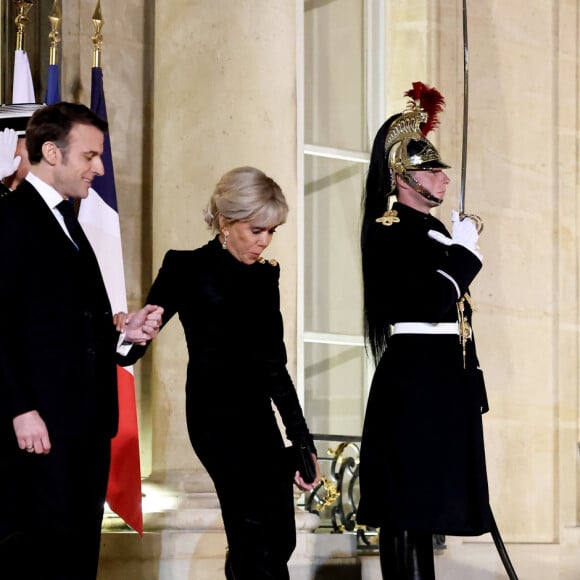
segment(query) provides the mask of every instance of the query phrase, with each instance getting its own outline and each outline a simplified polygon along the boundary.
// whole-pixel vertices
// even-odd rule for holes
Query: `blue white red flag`
[[[103,160],[105,174],[94,179],[88,197],[81,202],[78,217],[98,259],[111,304],[114,313],[121,311],[127,312],[127,306],[122,249],[116,192],[109,133],[106,133],[104,143]],[[130,526],[141,535],[143,530],[140,459],[134,376],[132,367],[118,367],[119,413],[119,427],[117,436],[112,440],[112,454],[107,499],[108,506]],[[103,85],[103,76],[101,67],[92,67],[91,109],[106,121],[107,115]]]

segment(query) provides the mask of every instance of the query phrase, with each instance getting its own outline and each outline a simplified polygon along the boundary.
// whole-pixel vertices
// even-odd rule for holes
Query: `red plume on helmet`
[[[444,98],[438,90],[433,87],[429,87],[421,82],[414,82],[411,89],[404,94],[411,99],[409,104],[410,108],[419,107],[427,113],[428,117],[427,121],[421,125],[421,132],[425,137],[431,131],[439,126],[438,114],[443,111],[445,104]]]

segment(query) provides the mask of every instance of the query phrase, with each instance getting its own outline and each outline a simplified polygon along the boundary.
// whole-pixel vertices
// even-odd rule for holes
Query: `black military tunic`
[[[361,448],[360,477],[361,498],[357,518],[358,523],[393,531],[408,530],[454,535],[478,535],[489,531],[489,506],[481,414],[487,407],[483,377],[479,369],[473,339],[467,340],[464,353],[458,334],[396,333],[390,337],[375,372],[367,405]],[[459,245],[446,246],[430,238],[427,231],[435,230],[449,235],[442,223],[432,216],[395,202],[393,218],[372,224],[363,252],[363,264],[368,317],[386,326],[398,323],[458,323],[457,298],[468,292],[468,286],[481,267],[481,263],[473,253]],[[471,314],[469,303],[464,301],[467,315]]]

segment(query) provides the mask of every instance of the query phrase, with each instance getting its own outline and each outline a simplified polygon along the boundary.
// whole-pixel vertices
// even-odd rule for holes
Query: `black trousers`
[[[227,580],[290,580],[287,564],[295,548],[296,537],[292,491],[289,487],[284,495],[276,498],[260,496],[259,491],[254,499],[250,500],[250,505],[233,506],[229,500],[220,497],[223,519],[228,542],[228,550],[225,567],[225,572]]]
[[[293,486],[294,467],[285,448],[272,412],[256,418],[253,424],[246,422],[236,429],[233,421],[228,425],[229,429],[219,428],[218,422],[200,428],[200,421],[193,421],[190,410],[188,421],[190,438],[197,455],[213,480],[220,504],[228,545],[228,552],[225,565],[225,572],[227,580],[288,580],[289,574],[287,564],[296,544]],[[243,434],[240,447],[234,446],[238,432]],[[259,420],[267,424],[260,426]]]
[[[76,438],[69,440],[51,439],[52,449],[48,455],[30,454],[17,448],[3,446],[3,456],[10,462],[10,469],[3,473],[0,489],[10,495],[2,495],[7,506],[0,511],[0,559],[4,568],[16,570],[19,580],[93,580],[97,577],[101,531],[110,460],[110,438]]]
[[[381,529],[379,533],[380,556],[381,572],[384,580],[435,580],[432,538],[432,533],[416,533],[406,530],[398,532],[385,531]]]

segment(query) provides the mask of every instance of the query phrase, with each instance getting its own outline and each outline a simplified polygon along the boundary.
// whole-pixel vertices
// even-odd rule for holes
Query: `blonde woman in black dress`
[[[226,173],[218,182],[204,217],[216,236],[203,247],[190,251],[168,250],[148,298],[164,308],[164,324],[177,314],[183,327],[189,354],[186,388],[186,411],[188,432],[193,448],[214,482],[221,506],[228,542],[226,578],[238,580],[289,579],[287,563],[296,545],[292,482],[303,490],[311,490],[317,481],[307,484],[296,470],[279,430],[272,407],[272,401],[281,415],[288,440],[307,445],[315,458],[316,450],[304,418],[294,386],[288,373],[278,286],[280,269],[276,261],[262,258],[278,226],[285,222],[288,209],[283,193],[277,184],[260,170],[250,167],[240,167]]]

